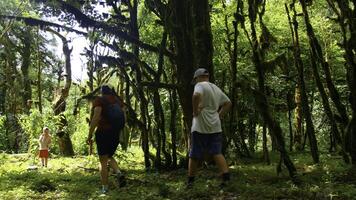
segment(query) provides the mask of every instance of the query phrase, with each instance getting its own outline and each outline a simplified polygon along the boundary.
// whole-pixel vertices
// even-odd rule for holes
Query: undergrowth
[[[220,182],[215,165],[200,169],[193,189],[186,189],[185,184],[187,170],[183,169],[165,171],[145,170],[142,156],[139,148],[131,148],[127,153],[119,152],[117,156],[122,170],[127,175],[127,187],[119,188],[116,183],[114,177],[110,177],[109,192],[105,197],[99,193],[100,183],[98,168],[98,159],[94,156],[82,156],[67,158],[52,155],[49,161],[49,168],[38,167],[38,160],[26,154],[15,155],[5,154],[0,154],[0,199],[8,200],[17,199],[114,199],[213,199],[219,200],[224,199],[305,199],[356,199],[355,177],[354,179],[349,166],[343,163],[338,155],[321,154],[321,164],[312,164],[309,154],[299,154],[291,155],[298,171],[298,177],[301,181],[301,185],[294,185],[288,175],[287,169],[283,168],[282,173],[277,176],[275,168],[278,161],[278,155],[271,155],[274,164],[267,165],[256,159],[239,160],[231,166],[232,179],[229,185],[221,190],[218,186]],[[261,156],[255,155],[255,159]]]

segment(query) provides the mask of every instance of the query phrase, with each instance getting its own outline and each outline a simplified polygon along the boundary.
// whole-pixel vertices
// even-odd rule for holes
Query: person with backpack
[[[209,73],[205,68],[200,68],[195,71],[193,78],[193,82],[195,85],[192,99],[193,117],[191,131],[191,136],[188,169],[188,175],[187,188],[192,188],[199,162],[206,158],[208,156],[212,156],[222,175],[222,182],[219,187],[224,187],[230,179],[229,169],[225,159],[222,153],[222,136],[221,119],[226,112],[231,108],[231,101],[221,89],[214,84],[209,82]]]
[[[120,133],[124,126],[125,122],[125,116],[123,111],[124,105],[121,99],[115,92],[115,91],[108,86],[106,85],[101,87],[101,96],[95,98],[92,105],[90,126],[87,141],[89,145],[92,141],[93,134],[95,130],[95,140],[100,163],[100,172],[102,188],[101,191],[104,194],[108,192],[108,166],[110,166],[116,174],[116,178],[118,183],[120,187],[123,187],[126,183],[124,175],[120,171],[117,163],[113,156],[115,153],[118,146],[120,137]]]

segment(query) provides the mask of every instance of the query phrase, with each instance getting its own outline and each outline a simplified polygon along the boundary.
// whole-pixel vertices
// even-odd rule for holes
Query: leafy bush
[[[38,109],[33,109],[29,115],[24,114],[20,116],[20,120],[19,121],[22,128],[27,136],[28,140],[28,152],[32,154],[32,155],[36,155],[38,150],[38,139],[41,133],[44,126],[48,127],[52,136],[52,140],[51,151],[54,152],[58,152],[58,148],[56,144],[56,138],[54,134],[53,133],[55,129],[55,125],[58,121],[58,117],[54,116],[51,109],[45,109],[42,114]]]
[[[6,117],[2,115],[0,115],[0,150],[6,150],[7,146],[8,139],[6,133],[5,123]]]
[[[71,132],[71,136],[74,152],[77,154],[83,155],[87,155],[88,153],[88,145],[86,145],[86,141],[89,129],[88,123],[86,121],[86,115],[80,115],[74,116],[70,113],[66,113],[66,117],[68,121],[68,127],[67,132],[68,130],[70,134]]]

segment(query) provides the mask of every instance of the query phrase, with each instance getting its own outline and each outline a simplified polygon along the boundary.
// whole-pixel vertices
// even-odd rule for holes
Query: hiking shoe
[[[226,181],[224,181],[219,184],[219,188],[222,189],[226,188],[228,186],[228,182]]]
[[[119,187],[124,187],[126,184],[126,180],[125,176],[121,174],[117,174],[117,180]]]
[[[100,191],[101,194],[104,195],[108,193],[108,189],[106,188],[102,188]]]
[[[187,182],[186,187],[186,189],[192,189],[193,187],[193,182]]]

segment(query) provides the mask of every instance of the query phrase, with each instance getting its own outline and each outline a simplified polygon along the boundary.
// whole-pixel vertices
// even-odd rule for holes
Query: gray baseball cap
[[[207,69],[203,68],[198,68],[195,72],[193,78],[194,79],[198,77],[199,76],[205,75],[209,75],[209,73]]]
[[[195,72],[191,83],[194,84],[196,83],[196,78],[200,76],[207,75],[208,77],[209,73],[208,70],[204,68],[198,68]]]

